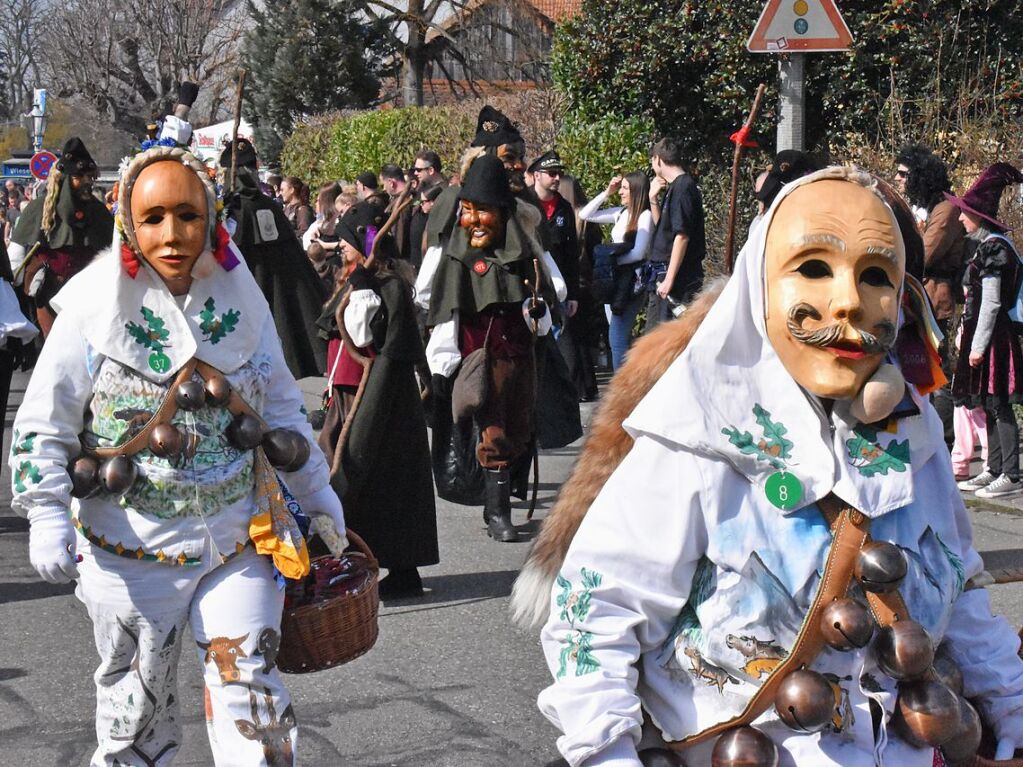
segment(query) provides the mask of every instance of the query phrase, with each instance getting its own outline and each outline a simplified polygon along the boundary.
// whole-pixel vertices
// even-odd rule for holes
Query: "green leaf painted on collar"
[[[878,440],[878,431],[861,424],[854,429],[855,436],[846,441],[846,448],[851,464],[863,476],[869,478],[879,475],[887,476],[890,471],[898,473],[905,472],[910,464],[910,447],[908,439],[900,441],[894,439],[882,448]]]
[[[741,431],[734,427],[722,429],[722,433],[730,438],[728,442],[739,449],[741,453],[754,456],[758,460],[766,462],[775,468],[782,469],[788,465],[794,443],[785,437],[788,429],[779,422],[771,421],[771,414],[759,405],[755,403],[753,411],[757,424],[762,428],[763,437],[757,441],[749,431]]]
[[[235,330],[241,315],[240,311],[229,309],[217,318],[214,297],[209,297],[204,304],[204,308],[200,313],[200,329],[204,335],[204,339],[215,345],[227,335]]]
[[[165,347],[170,334],[165,325],[165,321],[159,317],[151,310],[144,306],[140,310],[147,326],[143,327],[135,322],[128,322],[125,326],[130,336],[139,344],[156,352],[161,352]]]

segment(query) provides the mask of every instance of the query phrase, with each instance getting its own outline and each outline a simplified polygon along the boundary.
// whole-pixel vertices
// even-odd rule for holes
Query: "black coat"
[[[316,321],[328,296],[324,284],[309,260],[280,207],[257,189],[245,186],[227,201],[228,215],[238,223],[233,238],[268,302],[289,368],[296,379],[322,375],[326,370],[326,344],[318,335]]]
[[[409,289],[396,277],[384,277],[376,290],[383,303],[371,325],[376,353],[360,405],[356,411],[342,458],[342,471],[330,481],[342,500],[347,524],[365,540],[384,568],[408,568],[436,564],[439,560],[434,490],[426,423],[419,389],[414,373],[416,363],[425,357]]]

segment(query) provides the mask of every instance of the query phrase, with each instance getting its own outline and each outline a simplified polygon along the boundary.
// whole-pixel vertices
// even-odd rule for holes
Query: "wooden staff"
[[[246,69],[239,70],[237,92],[232,133],[232,140],[229,192],[234,192],[236,186],[238,133],[240,126],[243,98],[246,75]]]
[[[735,144],[733,159],[731,183],[724,258],[725,268],[729,275],[733,270],[734,241],[739,172],[743,148],[746,140],[758,115],[766,87],[763,83],[758,86],[752,108],[746,121],[740,130],[730,137]]]
[[[351,300],[351,290],[347,290],[336,312],[335,317],[342,340],[342,347],[338,353],[347,348],[350,357],[363,367],[362,374],[352,405],[347,414],[336,446],[330,473],[332,477],[340,471],[344,449],[357,411],[362,401],[373,362],[373,357],[362,355],[352,338],[344,322],[344,313]],[[402,212],[413,203],[411,186],[406,185],[406,189],[397,199],[390,215],[377,233],[363,266],[369,271],[374,270],[378,245],[386,234],[393,228]],[[332,386],[333,382],[329,380],[328,385]]]

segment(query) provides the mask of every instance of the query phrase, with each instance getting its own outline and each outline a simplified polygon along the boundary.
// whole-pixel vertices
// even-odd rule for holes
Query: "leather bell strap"
[[[197,372],[203,380],[209,380],[213,375],[224,375],[215,368],[192,357],[181,369],[168,390],[160,407],[138,433],[122,445],[113,447],[95,448],[82,452],[100,458],[110,458],[118,456],[131,457],[148,447],[151,433],[159,425],[171,422],[179,408],[176,398],[177,391],[182,384],[192,379],[193,374]],[[263,427],[267,427],[266,423],[232,387],[230,398],[225,407],[234,415],[246,414],[257,418]]]
[[[860,550],[870,539],[869,531],[870,519],[831,493],[818,501],[818,507],[832,531],[833,540],[825,565],[820,585],[795,642],[786,659],[778,665],[749,701],[742,714],[687,738],[667,743],[671,748],[680,750],[725,733],[734,728],[749,725],[772,706],[782,680],[793,671],[810,665],[826,644],[820,630],[821,613],[834,600],[846,596],[852,579]],[[896,590],[885,594],[865,592],[870,609],[878,625],[884,627],[909,616],[908,609],[900,593]]]
[[[833,541],[828,553],[821,580],[814,599],[789,654],[773,671],[752,697],[739,715],[686,738],[668,743],[671,748],[680,750],[723,734],[731,729],[749,725],[772,706],[782,680],[793,671],[809,666],[825,646],[820,629],[820,618],[823,611],[834,599],[846,597],[860,550],[869,539],[870,520],[858,510],[844,504],[831,494],[817,503],[832,530]]]

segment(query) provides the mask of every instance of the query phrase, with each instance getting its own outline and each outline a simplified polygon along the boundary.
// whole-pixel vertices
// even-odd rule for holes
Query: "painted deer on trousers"
[[[290,702],[278,720],[270,690],[264,687],[263,692],[267,715],[267,723],[260,723],[258,699],[254,689],[249,686],[249,695],[252,718],[251,722],[241,719],[235,721],[238,731],[247,739],[259,742],[262,746],[267,767],[292,767],[294,763],[294,746],[291,736],[291,731],[297,724]]]

